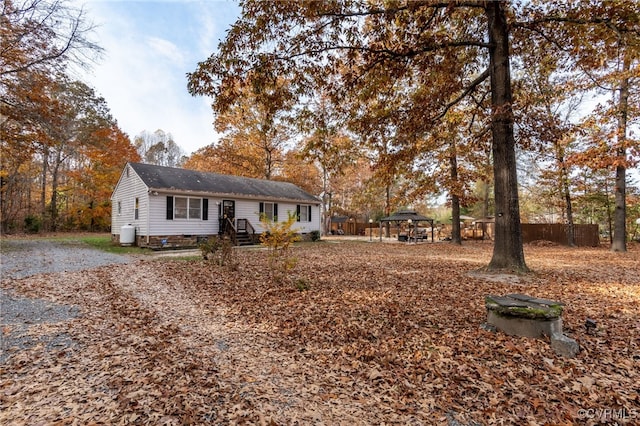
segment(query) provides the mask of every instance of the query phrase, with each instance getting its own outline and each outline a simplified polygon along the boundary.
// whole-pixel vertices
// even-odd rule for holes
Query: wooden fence
[[[563,224],[521,224],[523,240],[524,244],[539,240],[551,241],[563,245],[568,245],[567,232],[567,225]],[[599,236],[598,234],[599,228],[597,224],[576,224],[574,227],[574,237],[576,246],[589,246],[594,247],[599,245]]]

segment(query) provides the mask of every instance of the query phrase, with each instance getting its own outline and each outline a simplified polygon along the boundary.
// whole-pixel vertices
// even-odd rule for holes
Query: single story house
[[[121,243],[132,243],[142,247],[154,248],[196,246],[200,241],[213,236],[229,236],[238,244],[253,241],[264,229],[259,219],[262,214],[272,220],[285,221],[289,213],[297,215],[297,224],[293,227],[304,236],[315,231],[319,232],[321,227],[320,200],[292,183],[249,178],[137,163],[127,163],[112,195],[112,240]],[[129,241],[132,235],[135,241]]]

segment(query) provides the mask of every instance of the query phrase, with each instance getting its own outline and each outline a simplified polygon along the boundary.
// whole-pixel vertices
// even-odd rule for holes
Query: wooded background
[[[69,1],[4,0],[1,11],[0,81],[0,204],[2,233],[71,230],[108,231],[110,224],[110,195],[127,160],[292,182],[323,199],[325,217],[341,215],[374,221],[398,209],[412,208],[445,224],[464,214],[479,218],[502,215],[503,208],[496,205],[495,179],[510,167],[517,171],[517,219],[523,222],[598,224],[604,236],[618,235],[623,242],[640,235],[635,221],[640,215],[637,175],[628,174],[639,158],[638,126],[640,118],[640,4],[636,1],[527,2],[523,5],[504,2],[354,1],[309,3],[241,1],[242,14],[216,52],[202,61],[184,84],[193,95],[212,95],[216,130],[224,136],[217,142],[187,156],[167,130],[145,131],[133,138],[121,131],[104,98],[69,73],[69,66],[91,66],[102,50],[92,39],[93,25]],[[492,31],[503,24],[509,49],[500,59],[509,65],[512,100],[497,109],[495,101],[495,43]],[[513,125],[515,165],[496,165],[496,123],[503,112]]]

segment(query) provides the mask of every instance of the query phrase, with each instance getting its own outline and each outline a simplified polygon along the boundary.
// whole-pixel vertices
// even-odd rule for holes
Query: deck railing
[[[223,218],[225,219],[221,219],[221,230],[220,234],[226,236],[230,238],[234,245],[238,245],[238,234],[250,235],[251,241],[255,241],[255,229],[248,219],[237,219],[235,225],[234,225],[233,221],[228,218]]]

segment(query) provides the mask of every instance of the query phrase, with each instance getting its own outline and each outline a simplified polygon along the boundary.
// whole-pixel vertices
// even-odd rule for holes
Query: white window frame
[[[309,205],[301,204],[300,207],[300,212],[298,220],[299,222],[303,222],[307,223],[311,222],[310,216],[309,213],[312,207]]]
[[[193,198],[189,197],[188,202],[188,220],[201,220],[202,216],[202,198]],[[193,215],[197,212],[197,216]],[[195,205],[195,204],[197,204],[197,209]]]
[[[264,202],[263,205],[263,211],[264,217],[268,220],[272,222],[274,221],[274,217],[275,203],[271,202]]]
[[[173,210],[174,208],[173,216],[174,220],[202,220],[202,198],[174,196],[173,199]],[[197,212],[197,216],[193,215]],[[184,205],[178,205],[184,203]]]

